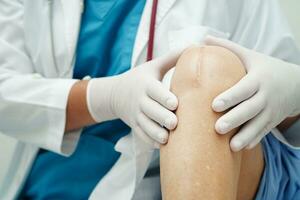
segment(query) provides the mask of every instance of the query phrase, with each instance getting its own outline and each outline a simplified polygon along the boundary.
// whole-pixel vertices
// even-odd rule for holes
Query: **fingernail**
[[[235,152],[236,152],[240,151],[243,147],[243,143],[239,141],[235,140],[232,140],[230,145],[232,150]]]
[[[160,143],[162,144],[166,144],[168,140],[168,138],[164,135],[166,134],[160,134],[159,139],[160,137]]]
[[[170,130],[175,128],[177,124],[177,120],[172,118],[170,118],[166,120],[166,125],[169,130],[170,128]]]
[[[225,134],[229,131],[230,127],[231,126],[227,123],[225,122],[221,122],[217,124],[217,132],[221,134]]]
[[[225,106],[225,102],[222,100],[217,100],[215,101],[214,101],[212,106],[214,110],[218,112],[223,110]]]
[[[178,104],[177,105],[177,100],[173,99],[174,98],[169,98],[167,101],[167,105],[170,109],[175,110],[177,108]]]

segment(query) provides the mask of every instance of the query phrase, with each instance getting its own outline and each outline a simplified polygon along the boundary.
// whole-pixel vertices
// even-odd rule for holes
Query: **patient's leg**
[[[179,97],[179,107],[176,113],[179,121],[178,127],[170,133],[169,141],[167,145],[161,148],[161,174],[163,198],[167,200],[211,199],[214,200],[225,199],[232,200],[238,198],[243,199],[246,197],[253,198],[256,192],[263,169],[263,160],[261,147],[259,146],[254,150],[243,153],[232,153],[229,146],[229,140],[236,130],[229,134],[224,136],[218,135],[214,129],[214,125],[217,119],[221,115],[212,111],[211,104],[213,98],[239,81],[245,74],[244,68],[241,62],[234,54],[227,50],[220,47],[207,46],[208,47],[196,47],[186,50],[177,63],[175,73],[172,80],[171,89]],[[240,172],[244,176],[239,180]],[[247,163],[246,167],[243,163]]]

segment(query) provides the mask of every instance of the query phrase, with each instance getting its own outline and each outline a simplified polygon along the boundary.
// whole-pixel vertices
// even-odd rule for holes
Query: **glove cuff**
[[[90,114],[95,121],[99,123],[105,121],[111,120],[116,118],[111,108],[111,98],[112,86],[112,82],[110,78],[97,78],[89,81],[87,88],[87,106]]]

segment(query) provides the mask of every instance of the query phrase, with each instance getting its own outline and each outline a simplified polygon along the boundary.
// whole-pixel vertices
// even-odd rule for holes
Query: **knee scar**
[[[234,85],[236,83],[246,74],[245,69],[242,63],[238,57],[231,51],[221,47],[215,46],[206,46],[202,47],[192,47],[183,52],[178,61],[176,65],[176,69],[172,79],[171,88],[177,95],[183,94],[191,90],[195,89],[199,89],[209,91],[213,94],[214,93],[218,94]]]

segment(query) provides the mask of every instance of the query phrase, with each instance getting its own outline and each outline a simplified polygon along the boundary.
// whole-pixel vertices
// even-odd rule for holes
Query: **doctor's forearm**
[[[86,93],[87,89],[88,81],[77,81],[79,82],[75,83],[71,90],[69,94],[66,115],[66,125],[65,130],[66,132],[82,128],[82,127],[93,124],[95,123],[88,110],[86,99]]]

